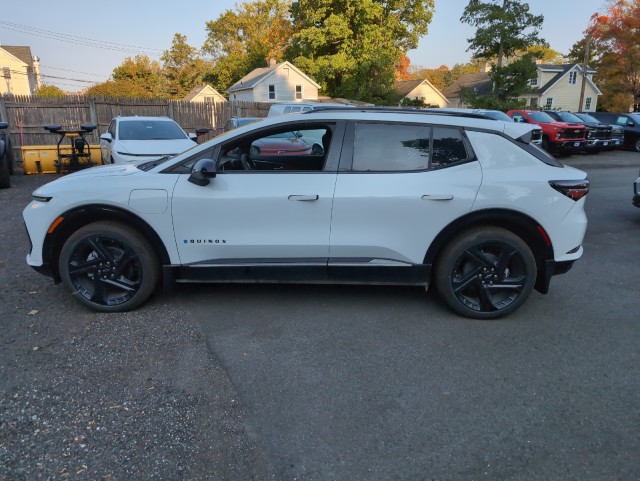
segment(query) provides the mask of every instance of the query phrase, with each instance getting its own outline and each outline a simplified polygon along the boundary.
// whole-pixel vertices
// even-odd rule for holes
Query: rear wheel
[[[634,145],[634,149],[636,152],[640,152],[640,138],[638,138],[635,143]]]
[[[97,222],[83,227],[70,236],[62,248],[59,260],[59,272],[64,283],[73,293],[80,302],[93,309],[104,312],[122,312],[136,308],[150,297],[158,283],[160,275],[160,265],[154,250],[147,240],[135,230],[125,225],[112,222]]]
[[[522,239],[506,229],[495,227],[480,227],[468,231],[455,238],[437,260],[435,275],[436,284],[439,292],[451,309],[464,316],[477,319],[491,319],[501,317],[515,311],[524,303],[534,287],[536,276],[536,266],[534,257],[529,247]]]

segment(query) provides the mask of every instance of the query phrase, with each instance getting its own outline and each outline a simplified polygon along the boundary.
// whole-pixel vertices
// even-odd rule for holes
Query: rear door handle
[[[451,200],[453,199],[453,195],[449,194],[432,194],[430,195],[424,195],[420,198],[423,200],[435,200],[439,201],[444,200]]]
[[[319,195],[289,195],[288,200],[295,201],[315,201],[319,199]]]

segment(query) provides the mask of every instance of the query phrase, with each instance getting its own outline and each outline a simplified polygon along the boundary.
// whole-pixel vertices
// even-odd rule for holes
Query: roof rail
[[[481,119],[487,120],[487,117],[480,114],[468,112],[459,112],[439,111],[435,109],[424,109],[408,107],[353,107],[348,109],[332,107],[327,107],[322,106],[301,113],[305,115],[310,115],[330,111],[337,111],[347,114],[357,112],[390,113],[399,113],[423,115],[436,115],[454,117],[461,117]]]

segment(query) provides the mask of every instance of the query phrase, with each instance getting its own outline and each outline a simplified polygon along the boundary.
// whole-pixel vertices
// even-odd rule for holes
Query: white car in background
[[[443,299],[454,311],[470,318],[487,319],[502,317],[521,307],[533,289],[546,294],[552,276],[566,272],[583,253],[582,243],[587,223],[583,205],[590,187],[585,172],[563,165],[532,143],[532,126],[464,114],[397,109],[340,109],[276,116],[225,133],[183,154],[138,165],[102,166],[67,175],[38,189],[23,213],[31,244],[27,262],[36,270],[63,282],[77,300],[97,311],[114,312],[130,310],[145,302],[159,286],[174,282],[255,282],[434,285]],[[310,134],[321,139],[322,149],[291,149]],[[257,149],[276,138],[280,148]]]
[[[154,117],[133,116],[129,117],[116,117],[111,121],[107,131],[100,136],[100,146],[103,164],[136,164],[156,160],[162,157],[172,157],[197,145],[195,141],[196,134],[187,135],[181,127],[173,120],[167,117]]]

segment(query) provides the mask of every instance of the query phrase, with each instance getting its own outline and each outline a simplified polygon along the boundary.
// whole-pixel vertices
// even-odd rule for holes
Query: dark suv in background
[[[624,129],[624,147],[640,152],[640,112],[630,113],[620,113],[598,112],[590,112],[589,114],[601,121],[607,123],[621,125]]]
[[[584,125],[587,129],[586,134],[586,152],[598,152],[610,147],[612,144],[612,130],[611,126],[604,124],[594,124],[586,123],[583,119],[572,113],[567,111],[551,110],[545,110],[543,111],[559,122],[571,123]]]
[[[622,148],[624,141],[624,128],[620,125],[603,122],[598,119],[594,117],[589,113],[575,113],[575,115],[581,119],[586,126],[607,126],[611,128],[611,141],[610,148]]]

